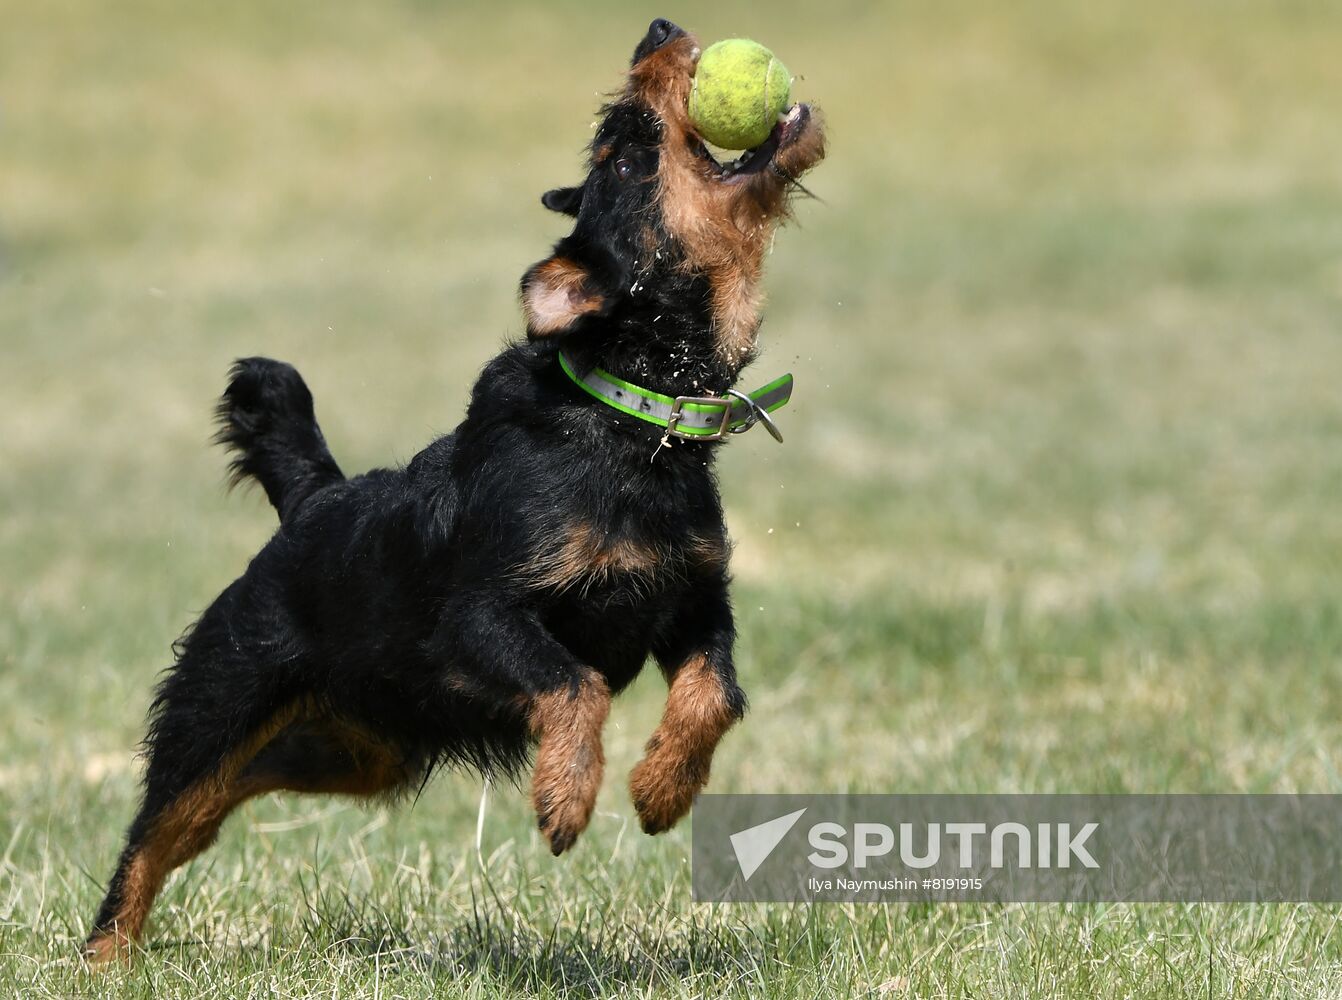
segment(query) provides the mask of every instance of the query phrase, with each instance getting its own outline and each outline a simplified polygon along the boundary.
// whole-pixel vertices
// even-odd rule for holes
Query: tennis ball
[[[705,49],[698,62],[688,102],[688,113],[702,136],[720,147],[735,150],[751,149],[765,142],[788,102],[791,78],[786,68],[771,51],[753,40],[737,38],[719,41]]]

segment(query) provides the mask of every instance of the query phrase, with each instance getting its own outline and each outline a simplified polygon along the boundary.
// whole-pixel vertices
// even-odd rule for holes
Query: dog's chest
[[[627,528],[619,529],[604,528],[591,521],[576,520],[543,538],[524,570],[530,587],[556,592],[630,589],[639,594],[687,580],[698,571],[726,564],[727,550],[720,533],[688,530],[671,535],[656,535]]]

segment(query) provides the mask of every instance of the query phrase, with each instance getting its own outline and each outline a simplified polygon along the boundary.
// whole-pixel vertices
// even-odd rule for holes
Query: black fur
[[[615,694],[632,682],[651,654],[669,677],[695,656],[707,658],[732,717],[746,709],[732,662],[734,631],[727,587],[725,527],[712,466],[720,444],[682,442],[660,448],[661,431],[595,401],[573,384],[556,363],[561,347],[583,366],[597,364],[656,390],[692,394],[720,392],[733,384],[740,368],[716,351],[708,279],[690,267],[663,222],[656,179],[663,125],[632,89],[605,109],[594,146],[608,148],[582,185],[547,194],[545,205],[576,216],[575,230],[554,251],[581,269],[583,290],[596,305],[557,331],[509,346],[482,370],[463,422],[398,469],[380,469],[346,480],[326,447],[306,384],[289,365],[257,357],[237,361],[219,407],[219,440],[233,451],[232,478],[259,481],[281,518],[276,534],[180,640],[150,710],[143,800],[90,941],[111,935],[145,852],[183,796],[226,773],[234,783],[273,777],[272,787],[315,788],[369,764],[327,724],[331,719],[373,735],[397,777],[379,791],[414,791],[438,766],[464,765],[490,775],[517,776],[530,758],[535,700],[551,692],[577,692],[593,670]],[[655,556],[655,565],[593,565],[569,579],[556,576],[546,560],[578,530],[612,551],[623,545]],[[307,715],[283,727],[247,761],[236,757],[270,722],[300,703]],[[208,843],[217,827],[207,815],[190,844],[156,851],[173,865]],[[685,35],[669,22],[654,22],[635,63]],[[576,830],[551,838],[557,850],[571,842]],[[539,279],[534,268],[522,282],[525,291]]]

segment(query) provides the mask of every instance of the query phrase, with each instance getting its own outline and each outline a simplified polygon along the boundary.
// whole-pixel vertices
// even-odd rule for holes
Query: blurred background
[[[275,520],[261,493],[227,496],[209,417],[231,359],[257,352],[294,362],[309,381],[330,446],[347,472],[404,460],[458,421],[476,370],[521,331],[516,281],[565,229],[537,200],[546,188],[576,182],[595,112],[653,16],[667,16],[708,40],[747,34],[774,48],[829,119],[830,153],[769,259],[769,304],[751,386],[791,369],[798,381],[781,448],[761,434],[732,442],[720,464],[735,550],[741,674],[755,708],[719,754],[715,791],[1340,791],[1342,673],[1342,7],[1325,0],[1057,0],[723,4],[176,3],[0,0],[0,946],[0,975],[31,984],[67,961],[111,864],[135,797],[133,751],[168,645],[269,536]],[[653,981],[635,965],[606,966],[581,911],[600,878],[632,887],[608,912],[683,943],[692,929],[747,927],[765,943],[743,949],[785,994],[797,963],[767,964],[781,941],[807,940],[850,982],[914,989],[1017,988],[1043,960],[1069,981],[1099,926],[1131,946],[1132,980],[1088,980],[1087,995],[1137,995],[1151,979],[1205,976],[1208,954],[1289,978],[1326,939],[1335,914],[1220,915],[1217,933],[1181,908],[1110,908],[1079,923],[1057,908],[845,916],[754,910],[694,917],[685,878],[688,826],[657,842],[637,835],[622,783],[661,707],[661,680],[650,674],[615,708],[609,738],[610,778],[584,854],[557,866],[537,846],[521,793],[497,789],[485,835],[513,910],[571,940],[609,982]],[[408,813],[287,799],[254,803],[226,829],[220,848],[175,880],[160,914],[161,937],[303,951],[318,925],[297,887],[325,874],[352,920],[435,934],[472,906],[477,778],[442,777]],[[668,958],[659,990],[693,989],[694,977]],[[364,983],[365,962],[345,956],[340,974]],[[533,968],[529,989],[567,984]]]

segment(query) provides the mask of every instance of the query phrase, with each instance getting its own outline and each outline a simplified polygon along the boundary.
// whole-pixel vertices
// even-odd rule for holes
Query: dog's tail
[[[291,365],[257,356],[238,360],[230,371],[229,383],[217,407],[219,429],[214,441],[224,445],[235,455],[230,465],[230,486],[251,478],[259,482],[284,523],[316,490],[345,478],[328,449],[314,416],[312,395],[298,372]]]

